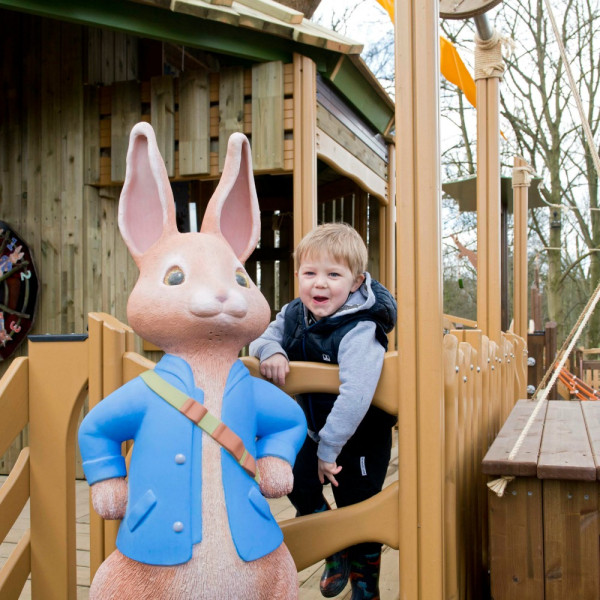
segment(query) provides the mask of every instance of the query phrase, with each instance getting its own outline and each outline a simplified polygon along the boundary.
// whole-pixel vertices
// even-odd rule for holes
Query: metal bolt
[[[474,370],[474,365],[472,364],[471,363],[470,368],[471,371]]]
[[[536,361],[535,357],[528,357],[527,362],[527,363],[529,367],[533,367],[536,365]]]
[[[528,385],[527,388],[527,394],[532,394],[534,393],[536,389],[534,385]]]
[[[567,495],[568,500],[569,499],[572,499],[573,497],[572,493],[569,492]]]
[[[463,378],[463,382],[466,383],[468,379],[467,380],[467,376],[464,376]]]
[[[481,372],[481,369],[478,365],[477,369],[477,373]]]
[[[533,492],[532,491],[528,491],[528,496],[532,496],[533,494]]]
[[[459,371],[459,366],[456,366],[455,368],[455,372],[458,373]]]
[[[584,497],[585,500],[589,500],[589,495],[587,494],[585,494]]]
[[[515,490],[513,490],[512,493],[513,496],[516,496],[517,495],[517,491]]]
[[[491,370],[494,371],[495,370],[495,366],[493,365],[492,364]]]

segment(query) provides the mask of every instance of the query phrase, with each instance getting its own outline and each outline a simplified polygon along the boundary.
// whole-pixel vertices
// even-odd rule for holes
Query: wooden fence
[[[12,417],[0,420],[0,452],[4,453],[12,441],[29,422],[29,442],[0,491],[0,541],[4,538],[29,497],[30,501],[31,529],[23,537],[0,572],[0,598],[16,600],[30,572],[34,600],[76,598],[75,515],[75,442],[77,425],[87,392],[91,406],[120,385],[154,364],[133,351],[134,335],[130,328],[105,313],[91,313],[88,320],[89,337],[37,338],[30,342],[29,356],[16,359],[0,382],[0,414]],[[445,482],[444,497],[444,572],[446,598],[483,598],[487,587],[487,494],[480,466],[482,458],[526,383],[526,353],[523,339],[504,333],[499,343],[492,342],[478,330],[447,333],[444,339]],[[365,540],[376,540],[398,549],[404,539],[399,528],[399,485],[397,481],[366,502],[346,508],[286,521],[281,528],[299,570],[346,546]],[[339,385],[337,367],[310,363],[293,363],[285,390],[291,394],[309,391],[335,392]],[[118,524],[90,515],[90,559],[92,576],[103,559],[113,550]],[[389,413],[398,412],[397,352],[388,352],[374,402]],[[245,363],[255,375],[258,367],[255,359],[244,358]]]

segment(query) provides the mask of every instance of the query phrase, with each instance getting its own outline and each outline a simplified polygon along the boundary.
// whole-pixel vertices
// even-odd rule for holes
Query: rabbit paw
[[[91,487],[92,499],[92,503],[95,510],[102,518],[109,520],[114,520],[123,518],[126,510],[128,494],[127,483],[125,478],[112,478],[95,483]]]
[[[260,459],[257,462],[260,475],[260,489],[263,495],[268,498],[278,498],[288,494],[292,491],[293,481],[292,467],[287,461],[273,456],[268,456]]]

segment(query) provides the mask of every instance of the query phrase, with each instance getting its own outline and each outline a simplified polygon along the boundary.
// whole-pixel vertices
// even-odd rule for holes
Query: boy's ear
[[[352,287],[351,288],[351,292],[354,292],[358,290],[365,280],[365,276],[362,272],[361,274],[357,275],[355,279],[355,281]]]

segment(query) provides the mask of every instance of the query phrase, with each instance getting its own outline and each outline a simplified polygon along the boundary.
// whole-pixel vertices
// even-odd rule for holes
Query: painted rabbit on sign
[[[131,131],[126,178],[119,205],[119,229],[141,273],[128,301],[128,319],[135,332],[166,352],[156,367],[124,385],[93,408],[80,426],[79,437],[85,474],[90,484],[94,508],[104,519],[122,519],[115,550],[100,567],[89,590],[91,599],[290,599],[298,597],[296,567],[264,497],[281,497],[292,490],[292,465],[306,435],[306,420],[297,404],[274,385],[252,376],[238,359],[239,350],[266,330],[270,317],[269,305],[242,266],[259,241],[260,221],[248,140],[240,133],[231,136],[222,177],[210,201],[199,233],[177,232],[173,195],[151,125],[139,122]],[[121,452],[121,442],[135,440],[128,474]]]

